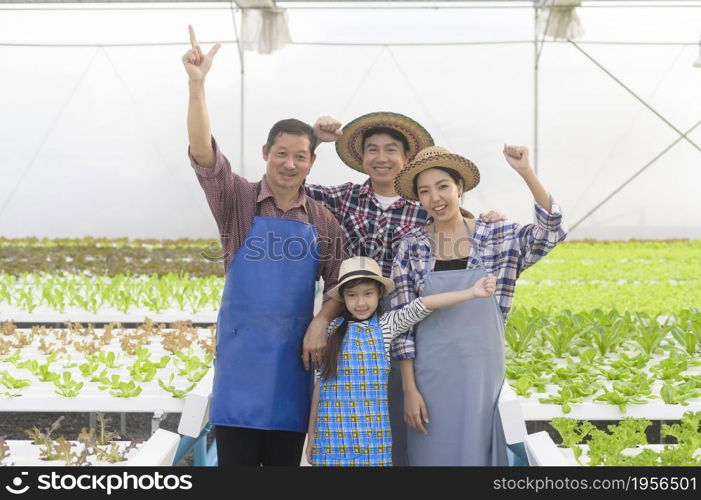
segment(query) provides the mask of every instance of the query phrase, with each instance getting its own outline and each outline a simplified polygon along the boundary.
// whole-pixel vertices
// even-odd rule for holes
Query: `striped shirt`
[[[473,237],[476,244],[471,246],[467,269],[480,268],[478,254],[489,274],[497,277],[496,297],[504,319],[507,319],[512,303],[516,281],[522,271],[534,264],[554,248],[557,244],[565,239],[567,232],[560,208],[551,198],[551,213],[536,203],[536,223],[523,225],[510,221],[488,223],[477,219]],[[409,303],[423,293],[425,276],[434,269],[435,257],[424,227],[416,227],[399,243],[393,264],[391,276],[395,284],[395,290],[391,297],[391,308],[397,308]],[[392,343],[391,354],[394,359],[415,358],[414,331],[410,330],[399,336]]]
[[[416,324],[430,315],[433,311],[427,308],[420,297],[418,297],[399,309],[384,313],[379,317],[378,322],[383,335],[385,355],[389,360],[390,352],[390,347],[394,339],[401,334],[406,332]],[[342,323],[342,318],[337,318],[328,325],[328,335],[331,336]],[[363,328],[368,326],[369,320],[353,322]],[[320,376],[320,370],[316,370],[315,379],[318,380]]]
[[[329,187],[313,184],[305,184],[307,195],[324,204],[337,219],[343,228],[351,255],[356,256],[367,256],[375,259],[381,267],[383,275],[389,278],[396,249],[400,241],[410,230],[419,225],[424,225],[428,220],[428,212],[416,201],[400,198],[385,208],[375,194],[369,180],[361,185],[349,182],[338,186]]]
[[[265,217],[286,218],[309,222],[307,211],[309,209],[318,234],[319,248],[319,264],[316,278],[323,277],[325,293],[336,285],[341,262],[347,257],[345,239],[343,232],[337,220],[324,206],[305,195],[304,189],[300,187],[298,199],[289,209],[283,210],[278,207],[264,175],[260,183],[260,193],[256,194],[257,183],[249,181],[233,172],[229,161],[221,152],[214,138],[211,139],[216,158],[214,167],[210,168],[198,165],[188,149],[189,158],[218,227],[224,252],[223,256],[225,273],[244,241],[253,223],[257,204],[260,204],[260,215]]]

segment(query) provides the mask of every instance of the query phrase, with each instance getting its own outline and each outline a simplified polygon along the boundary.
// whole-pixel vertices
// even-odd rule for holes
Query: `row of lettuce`
[[[119,323],[111,323],[100,329],[69,322],[65,328],[49,328],[45,326],[35,326],[30,329],[18,329],[11,321],[0,325],[0,396],[15,397],[25,394],[38,383],[52,383],[53,394],[72,399],[89,387],[103,391],[113,397],[130,398],[139,396],[145,387],[158,388],[177,398],[183,398],[209,371],[213,363],[216,339],[214,324],[206,329],[194,328],[191,322],[176,322],[169,327],[149,320],[135,328],[123,328]],[[46,384],[40,388],[46,391]]]
[[[0,308],[31,312],[42,306],[62,313],[66,308],[75,307],[94,313],[105,307],[124,312],[145,309],[158,312],[172,308],[191,315],[203,310],[216,310],[224,281],[221,246],[216,240],[139,240],[90,238],[73,240],[10,239],[0,238]],[[681,241],[663,242],[567,242],[559,246],[536,265],[524,271],[517,284],[514,307],[526,309],[587,311],[599,308],[673,314],[694,304],[701,304],[701,240]]]
[[[642,418],[626,418],[615,424],[608,425],[607,430],[599,429],[591,422],[559,417],[552,419],[551,424],[560,435],[563,445],[572,450],[575,459],[580,465],[601,466],[701,466],[701,436],[699,432],[701,425],[701,412],[685,412],[679,423],[661,425],[660,433],[662,438],[671,439],[677,442],[660,446],[655,449],[648,446],[646,431],[651,424],[649,420]],[[667,484],[666,489],[676,489]]]
[[[203,239],[161,240],[89,239],[14,239],[0,238],[0,269],[9,274],[17,275],[27,272],[55,272],[103,274],[110,275],[129,272],[135,274],[188,273],[195,276],[210,275],[221,275],[223,271],[221,245],[219,241]],[[616,282],[620,281],[671,280],[675,282],[696,281],[701,267],[698,257],[701,252],[701,240],[679,240],[664,242],[653,241],[641,242],[564,242],[557,247],[536,266],[526,271],[524,277],[535,282],[545,282],[549,280],[570,282],[579,280]]]
[[[701,402],[701,356],[701,310],[690,308],[678,313],[664,316],[638,312],[605,311],[548,313],[534,309],[513,311],[506,328],[507,359],[506,374],[512,386],[519,396],[526,398],[537,398],[540,403],[561,405],[563,413],[569,413],[573,404],[591,401],[616,405],[624,413],[628,405],[661,401],[667,404],[688,405],[690,401]]]
[[[106,307],[126,314],[135,310],[163,311],[174,310],[186,315],[218,309],[225,279],[220,276],[195,276],[173,273],[144,275],[122,274],[111,275],[31,273],[16,275],[0,272],[0,309],[32,313],[39,308],[45,308],[62,314],[68,308],[78,308],[95,314]],[[584,311],[599,309],[636,311],[660,314],[674,313],[701,302],[701,281],[683,285],[665,282],[627,283],[597,283],[529,282],[517,284],[514,308],[542,310],[552,312],[567,310]]]

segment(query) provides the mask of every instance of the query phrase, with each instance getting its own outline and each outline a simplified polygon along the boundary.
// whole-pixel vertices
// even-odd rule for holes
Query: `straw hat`
[[[342,161],[355,170],[365,173],[363,166],[363,133],[371,128],[382,127],[393,129],[403,134],[409,144],[409,148],[406,154],[410,161],[418,151],[434,144],[432,137],[424,127],[407,116],[398,113],[386,112],[376,112],[361,116],[350,122],[343,129],[343,135],[335,142],[337,153]]]
[[[394,283],[391,279],[383,277],[379,266],[375,260],[369,257],[356,256],[345,260],[341,264],[339,272],[339,280],[337,285],[332,289],[328,293],[330,297],[340,302],[344,302],[340,294],[340,289],[342,285],[352,280],[360,278],[368,278],[380,282],[384,287],[383,297],[387,295],[394,290]]]
[[[448,149],[438,146],[431,146],[420,151],[412,161],[399,173],[395,179],[394,184],[395,189],[399,195],[405,198],[413,200],[418,200],[418,196],[414,191],[413,181],[416,176],[425,170],[436,167],[443,167],[451,169],[457,172],[462,178],[464,182],[464,192],[469,191],[479,184],[480,178],[480,174],[477,167],[473,162],[462,156],[451,153]]]

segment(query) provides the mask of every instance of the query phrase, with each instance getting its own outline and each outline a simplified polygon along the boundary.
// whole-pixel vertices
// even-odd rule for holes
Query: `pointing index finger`
[[[195,49],[198,45],[195,34],[194,29],[192,25],[188,25],[189,32],[190,38],[190,42],[193,49]]]

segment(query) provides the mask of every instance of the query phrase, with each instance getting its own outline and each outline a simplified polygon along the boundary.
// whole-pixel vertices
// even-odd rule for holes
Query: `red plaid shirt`
[[[317,277],[323,277],[325,293],[336,285],[341,262],[347,255],[344,234],[334,216],[323,205],[307,197],[301,187],[298,199],[292,207],[284,211],[277,206],[264,176],[261,182],[260,194],[256,194],[256,184],[232,172],[229,161],[221,152],[214,138],[211,138],[216,160],[213,169],[198,165],[188,150],[191,164],[204,191],[209,205],[218,227],[224,252],[224,267],[226,271],[251,228],[255,214],[256,204],[260,204],[261,216],[280,218],[291,218],[308,223],[307,205],[311,213],[318,235],[320,260]]]

